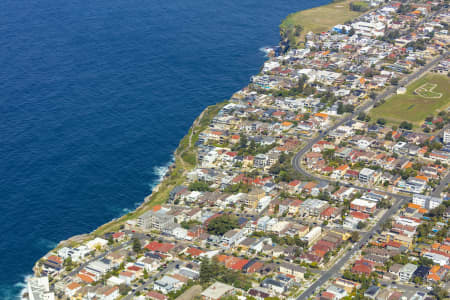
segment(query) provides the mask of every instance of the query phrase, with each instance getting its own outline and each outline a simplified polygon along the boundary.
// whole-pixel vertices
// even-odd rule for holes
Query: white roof
[[[202,296],[208,298],[218,299],[230,291],[233,290],[233,287],[229,285],[220,282],[216,282],[201,293]]]
[[[350,203],[354,205],[362,206],[366,207],[371,208],[376,206],[376,204],[375,202],[371,202],[361,199],[358,199],[360,198],[354,200]]]
[[[107,284],[112,286],[119,285],[125,282],[124,280],[119,278],[115,276],[110,277],[107,281]]]

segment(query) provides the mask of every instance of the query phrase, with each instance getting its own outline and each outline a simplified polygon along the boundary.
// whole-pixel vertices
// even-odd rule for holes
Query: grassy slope
[[[169,196],[170,191],[176,186],[181,184],[185,181],[184,172],[194,168],[192,163],[192,159],[196,160],[196,149],[193,147],[189,147],[188,139],[192,131],[192,127],[188,133],[180,142],[179,146],[176,151],[179,152],[186,150],[182,158],[184,160],[184,164],[179,161],[178,157],[175,162],[175,169],[173,169],[170,175],[162,181],[157,192],[153,192],[149,201],[140,206],[137,210],[127,214],[118,219],[105,224],[100,227],[93,232],[94,235],[99,236],[108,232],[117,231],[122,224],[131,219],[134,219],[141,215],[156,205],[165,203]],[[199,122],[198,126],[194,129],[196,133],[193,137],[192,142],[194,145],[198,138],[198,133],[204,130],[210,123],[212,119],[222,107],[226,105],[229,102],[222,102],[208,107],[202,118]]]
[[[306,34],[311,31],[315,33],[318,33],[330,30],[334,26],[338,24],[342,24],[353,19],[362,14],[362,12],[350,11],[349,4],[354,0],[344,0],[340,1],[334,1],[330,4],[306,10],[301,11],[291,14],[284,20],[280,26],[281,31],[285,33],[291,28],[297,25],[303,26],[300,36],[296,36],[288,33],[290,44],[292,46],[298,45],[300,41],[303,42]]]
[[[408,86],[406,94],[402,95],[395,95],[390,98],[383,104],[371,110],[370,115],[373,120],[380,118],[385,118],[389,123],[398,124],[403,120],[411,122],[416,126],[421,124],[425,118],[437,112],[437,110],[442,109],[450,104],[450,78],[444,75],[429,74],[415,81]],[[438,86],[432,91],[444,94],[440,99],[426,99],[418,95],[414,95],[414,90],[428,82],[438,84]]]

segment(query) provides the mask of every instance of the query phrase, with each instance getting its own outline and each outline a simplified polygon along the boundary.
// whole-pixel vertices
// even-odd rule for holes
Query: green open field
[[[350,10],[349,4],[355,0],[344,0],[340,1],[334,1],[330,4],[314,8],[293,13],[287,16],[280,26],[280,29],[283,35],[288,37],[290,45],[294,47],[304,40],[305,35],[309,32],[319,33],[329,30],[338,24],[342,24],[355,18],[363,13]],[[295,35],[295,29],[299,24],[301,27],[301,31],[299,35]]]
[[[412,123],[418,127],[427,117],[434,114],[450,105],[450,78],[444,75],[428,74],[408,85],[406,94],[400,95],[395,95],[391,97],[383,104],[371,110],[369,114],[373,121],[379,118],[383,118],[390,123],[398,124],[405,120]]]

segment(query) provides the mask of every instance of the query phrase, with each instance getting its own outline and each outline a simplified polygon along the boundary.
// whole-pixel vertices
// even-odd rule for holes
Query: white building
[[[447,130],[444,130],[443,140],[445,144],[446,144],[450,143],[450,129],[445,129]]]
[[[266,209],[270,203],[272,199],[270,196],[266,196],[262,198],[258,201],[257,207],[257,211],[260,213]]]
[[[112,276],[107,280],[106,284],[109,286],[117,286],[121,284],[125,283],[125,280],[121,279],[116,276]]]
[[[375,182],[375,177],[376,171],[372,169],[366,168],[364,168],[360,171],[359,176],[359,181],[363,183]]]
[[[155,281],[153,288],[154,290],[159,291],[165,294],[170,293],[168,292],[174,291],[180,288],[183,284],[183,283],[176,279],[172,277],[164,275],[160,280]]]
[[[384,32],[385,26],[383,23],[379,22],[364,22],[360,21],[362,22],[356,22],[351,25],[357,34],[363,35],[365,36],[376,37],[384,35]]]
[[[409,263],[400,268],[399,275],[400,280],[405,281],[405,282],[409,281],[418,267],[419,266]]]
[[[435,208],[439,206],[443,201],[443,199],[438,197],[427,196],[419,194],[415,194],[414,193],[412,202],[415,204],[419,205],[423,208],[430,210]]]
[[[64,291],[66,296],[73,297],[78,290],[81,289],[82,286],[78,283],[76,282],[70,282],[66,287]]]
[[[438,265],[444,266],[449,264],[449,258],[443,255],[436,253],[429,252],[425,252],[423,255],[423,257],[431,259],[436,264],[440,264]]]
[[[43,277],[32,277],[27,280],[27,288],[28,296],[29,300],[54,300],[55,296],[53,292],[50,292],[48,278],[47,276]]]
[[[242,230],[235,229],[229,231],[224,234],[221,241],[222,241],[222,245],[225,247],[232,247],[245,237],[244,235],[244,231]]]
[[[188,235],[188,231],[184,228],[180,227],[177,227],[172,230],[172,234],[175,238],[180,239],[187,239]]]
[[[310,231],[303,237],[300,239],[308,243],[309,246],[311,244],[320,237],[321,233],[321,227],[315,227]]]
[[[94,239],[87,242],[86,245],[89,249],[94,250],[98,249],[96,248],[101,248],[105,247],[108,243],[108,241],[104,239],[98,237]]]
[[[80,245],[79,247],[75,248],[65,247],[61,248],[58,252],[58,256],[59,256],[65,260],[66,259],[70,257],[74,262],[78,262],[83,259],[86,255],[92,251],[88,247],[84,245]]]

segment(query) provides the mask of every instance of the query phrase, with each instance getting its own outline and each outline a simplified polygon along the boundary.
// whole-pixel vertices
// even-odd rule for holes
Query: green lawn
[[[391,123],[398,124],[403,121],[411,122],[416,126],[421,125],[425,118],[438,112],[446,107],[450,105],[450,78],[444,75],[428,74],[407,86],[407,92],[403,95],[395,95],[391,97],[383,104],[371,110],[370,115],[373,121],[382,118]],[[417,89],[419,94],[415,93]]]
[[[282,33],[288,36],[291,46],[299,45],[299,42],[303,42],[306,34],[311,31],[315,33],[325,32],[329,30],[338,24],[342,24],[353,19],[362,14],[363,13],[350,10],[349,5],[354,0],[343,0],[341,1],[334,1],[330,4],[290,14],[282,23],[280,27]],[[300,25],[302,27],[301,32],[298,36],[294,34],[295,28]]]

